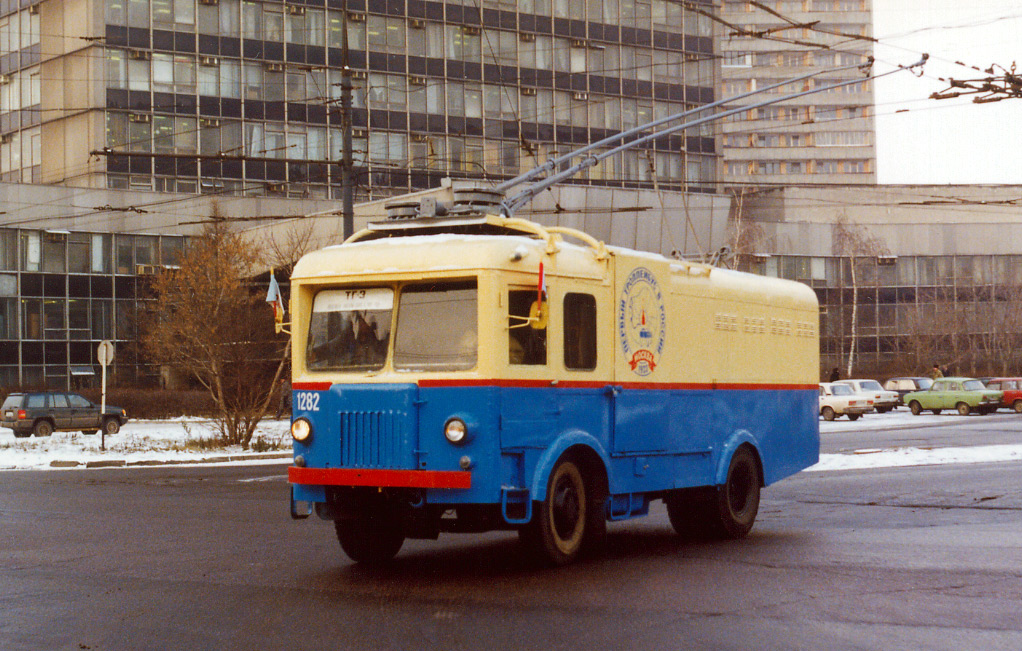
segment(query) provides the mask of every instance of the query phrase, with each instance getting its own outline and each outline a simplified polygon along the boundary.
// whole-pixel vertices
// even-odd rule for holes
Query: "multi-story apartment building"
[[[1,0],[0,5],[0,127],[2,180],[138,190],[338,197],[341,151],[342,35],[346,4],[350,66],[355,84],[352,115],[358,198],[381,196],[436,186],[444,176],[495,179],[511,177],[546,160],[616,132],[714,100],[720,79],[711,0],[682,3],[665,0],[297,0]],[[644,149],[615,156],[588,172],[581,182],[711,192],[717,179],[718,152],[712,126],[697,132],[663,138]]]
[[[863,80],[838,88],[738,114],[723,124],[724,181],[734,186],[820,184],[876,184],[876,161],[873,82]],[[720,46],[723,59],[723,97],[735,96],[814,71],[863,64],[872,53],[871,0],[724,0],[721,17],[726,24]],[[864,78],[856,69],[824,74],[808,81],[774,90],[771,94],[743,100],[748,106],[764,98]]]

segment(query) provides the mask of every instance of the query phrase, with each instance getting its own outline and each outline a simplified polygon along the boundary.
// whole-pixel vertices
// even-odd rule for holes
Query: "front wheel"
[[[917,416],[921,414],[923,410],[919,402],[917,401],[911,401],[910,405],[910,409],[912,414]]]
[[[835,411],[829,406],[825,406],[822,411],[823,418],[827,421],[833,421],[836,416]]]
[[[103,422],[103,428],[105,435],[114,435],[118,433],[120,428],[120,423],[114,418],[109,418]]]
[[[970,406],[967,403],[961,402],[956,405],[957,411],[959,415],[966,416],[970,414],[971,410]]]
[[[934,415],[938,415],[944,410],[940,409],[933,409],[931,410]]]
[[[581,470],[572,458],[566,458],[559,461],[551,473],[547,488],[546,498],[538,504],[532,520],[521,532],[523,542],[536,554],[556,565],[570,564],[579,554],[587,535],[587,523],[596,516],[587,512],[594,506]]]
[[[1018,413],[1022,413],[1022,399],[1015,401],[1012,406],[1015,412]]]
[[[353,518],[335,521],[335,531],[342,550],[355,562],[370,565],[385,563],[394,558],[402,546],[405,538],[399,519],[385,510],[381,513],[370,513],[363,511]]]

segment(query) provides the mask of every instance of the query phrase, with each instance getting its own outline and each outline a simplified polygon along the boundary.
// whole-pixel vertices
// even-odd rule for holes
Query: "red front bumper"
[[[471,471],[443,471],[333,468],[304,468],[292,466],[288,468],[288,479],[291,484],[314,485],[400,487],[413,488],[461,489],[469,489],[471,485]]]

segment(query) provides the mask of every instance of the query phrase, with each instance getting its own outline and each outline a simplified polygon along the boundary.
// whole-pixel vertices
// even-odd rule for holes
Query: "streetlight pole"
[[[353,217],[352,132],[351,110],[352,106],[352,77],[349,64],[348,21],[349,17],[348,13],[347,0],[345,0],[343,10],[342,41],[342,73],[341,96],[342,140],[342,159],[341,163],[342,177],[342,232],[345,240],[354,233]]]

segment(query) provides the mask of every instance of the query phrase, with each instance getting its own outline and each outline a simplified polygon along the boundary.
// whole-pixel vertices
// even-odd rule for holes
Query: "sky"
[[[948,90],[947,80],[981,79],[987,76],[982,70],[995,63],[1009,70],[1017,60],[1022,75],[1022,3],[1017,0],[873,0],[877,66],[876,72],[883,72],[895,66],[915,63],[924,51],[931,56],[921,78],[902,71],[876,81],[878,181],[883,184],[1022,184],[1022,97],[989,104],[973,104],[970,98],[928,100],[930,93]]]

